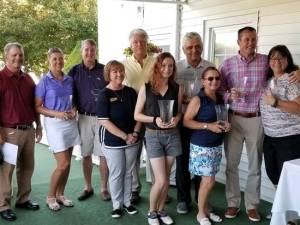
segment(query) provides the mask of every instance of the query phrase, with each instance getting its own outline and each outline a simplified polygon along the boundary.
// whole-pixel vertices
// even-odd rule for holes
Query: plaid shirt
[[[237,88],[241,87],[243,81],[243,77],[248,77],[245,89],[245,101],[237,100],[231,102],[230,107],[233,111],[244,112],[248,113],[253,112],[259,112],[259,101],[263,90],[266,85],[268,64],[268,59],[267,55],[257,53],[249,60],[246,59],[239,54],[230,58],[226,59],[220,67],[221,77],[221,89],[224,94],[224,99],[227,103],[229,97],[231,88]]]

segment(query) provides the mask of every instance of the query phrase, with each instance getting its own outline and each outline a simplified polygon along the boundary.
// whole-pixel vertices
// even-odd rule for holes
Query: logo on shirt
[[[111,101],[109,102],[114,102],[118,100],[118,98],[117,97],[113,97],[109,99]]]

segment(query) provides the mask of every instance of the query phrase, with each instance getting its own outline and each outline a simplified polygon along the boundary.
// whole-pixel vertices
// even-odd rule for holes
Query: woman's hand
[[[69,120],[70,119],[69,116],[70,116],[68,112],[66,111],[62,112],[57,112],[55,116],[55,117],[60,119],[63,120]]]
[[[221,121],[221,125],[223,126],[223,132],[229,132],[231,128],[231,124],[229,122],[225,121]]]
[[[298,70],[291,72],[289,75],[289,82],[294,84],[300,82],[300,70]]]
[[[68,116],[68,119],[71,120],[75,119],[76,115],[76,109],[74,108],[71,109],[73,110],[66,111]]]
[[[127,137],[126,144],[130,145],[128,144],[133,144],[137,142],[138,138],[139,137],[135,136],[131,133],[126,135],[128,136]]]
[[[276,100],[276,98],[275,98],[270,90],[266,90],[265,94],[263,96],[263,100],[265,103],[266,104],[271,106],[275,104],[274,103]]]
[[[215,121],[217,122],[209,123],[207,125],[207,129],[215,133],[220,133],[224,132],[225,128],[224,125],[221,124],[220,121]]]
[[[164,123],[160,117],[155,117],[155,125],[160,128],[167,129],[175,126],[172,124],[172,119],[171,122],[167,123]]]

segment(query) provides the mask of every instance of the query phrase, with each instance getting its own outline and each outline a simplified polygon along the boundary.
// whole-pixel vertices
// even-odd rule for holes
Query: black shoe
[[[123,206],[124,209],[128,214],[132,215],[138,213],[138,211],[133,205],[129,205],[127,208],[124,204]]]
[[[39,204],[31,201],[29,200],[23,203],[16,203],[15,206],[17,208],[19,208],[31,210],[39,210],[40,208]]]
[[[81,201],[85,200],[90,197],[94,194],[94,190],[92,188],[90,191],[86,190],[83,191],[78,198],[79,201]]]
[[[10,209],[6,209],[8,210],[1,211],[0,214],[3,219],[9,221],[13,221],[17,219],[16,214]]]
[[[134,192],[133,190],[132,195],[130,200],[132,205],[133,203],[134,205],[139,203],[139,202],[141,198],[139,194],[139,192],[135,191]]]
[[[116,209],[111,212],[111,217],[114,218],[120,218],[122,215],[122,210],[120,209]]]

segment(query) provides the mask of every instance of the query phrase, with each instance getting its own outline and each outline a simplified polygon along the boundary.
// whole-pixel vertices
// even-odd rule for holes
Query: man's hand
[[[36,142],[39,143],[42,138],[42,127],[41,126],[37,126],[36,131],[35,129]]]
[[[0,145],[4,144],[5,140],[5,136],[2,128],[0,126]]]
[[[300,70],[298,70],[291,72],[289,75],[289,82],[291,83],[295,83],[300,82]]]

